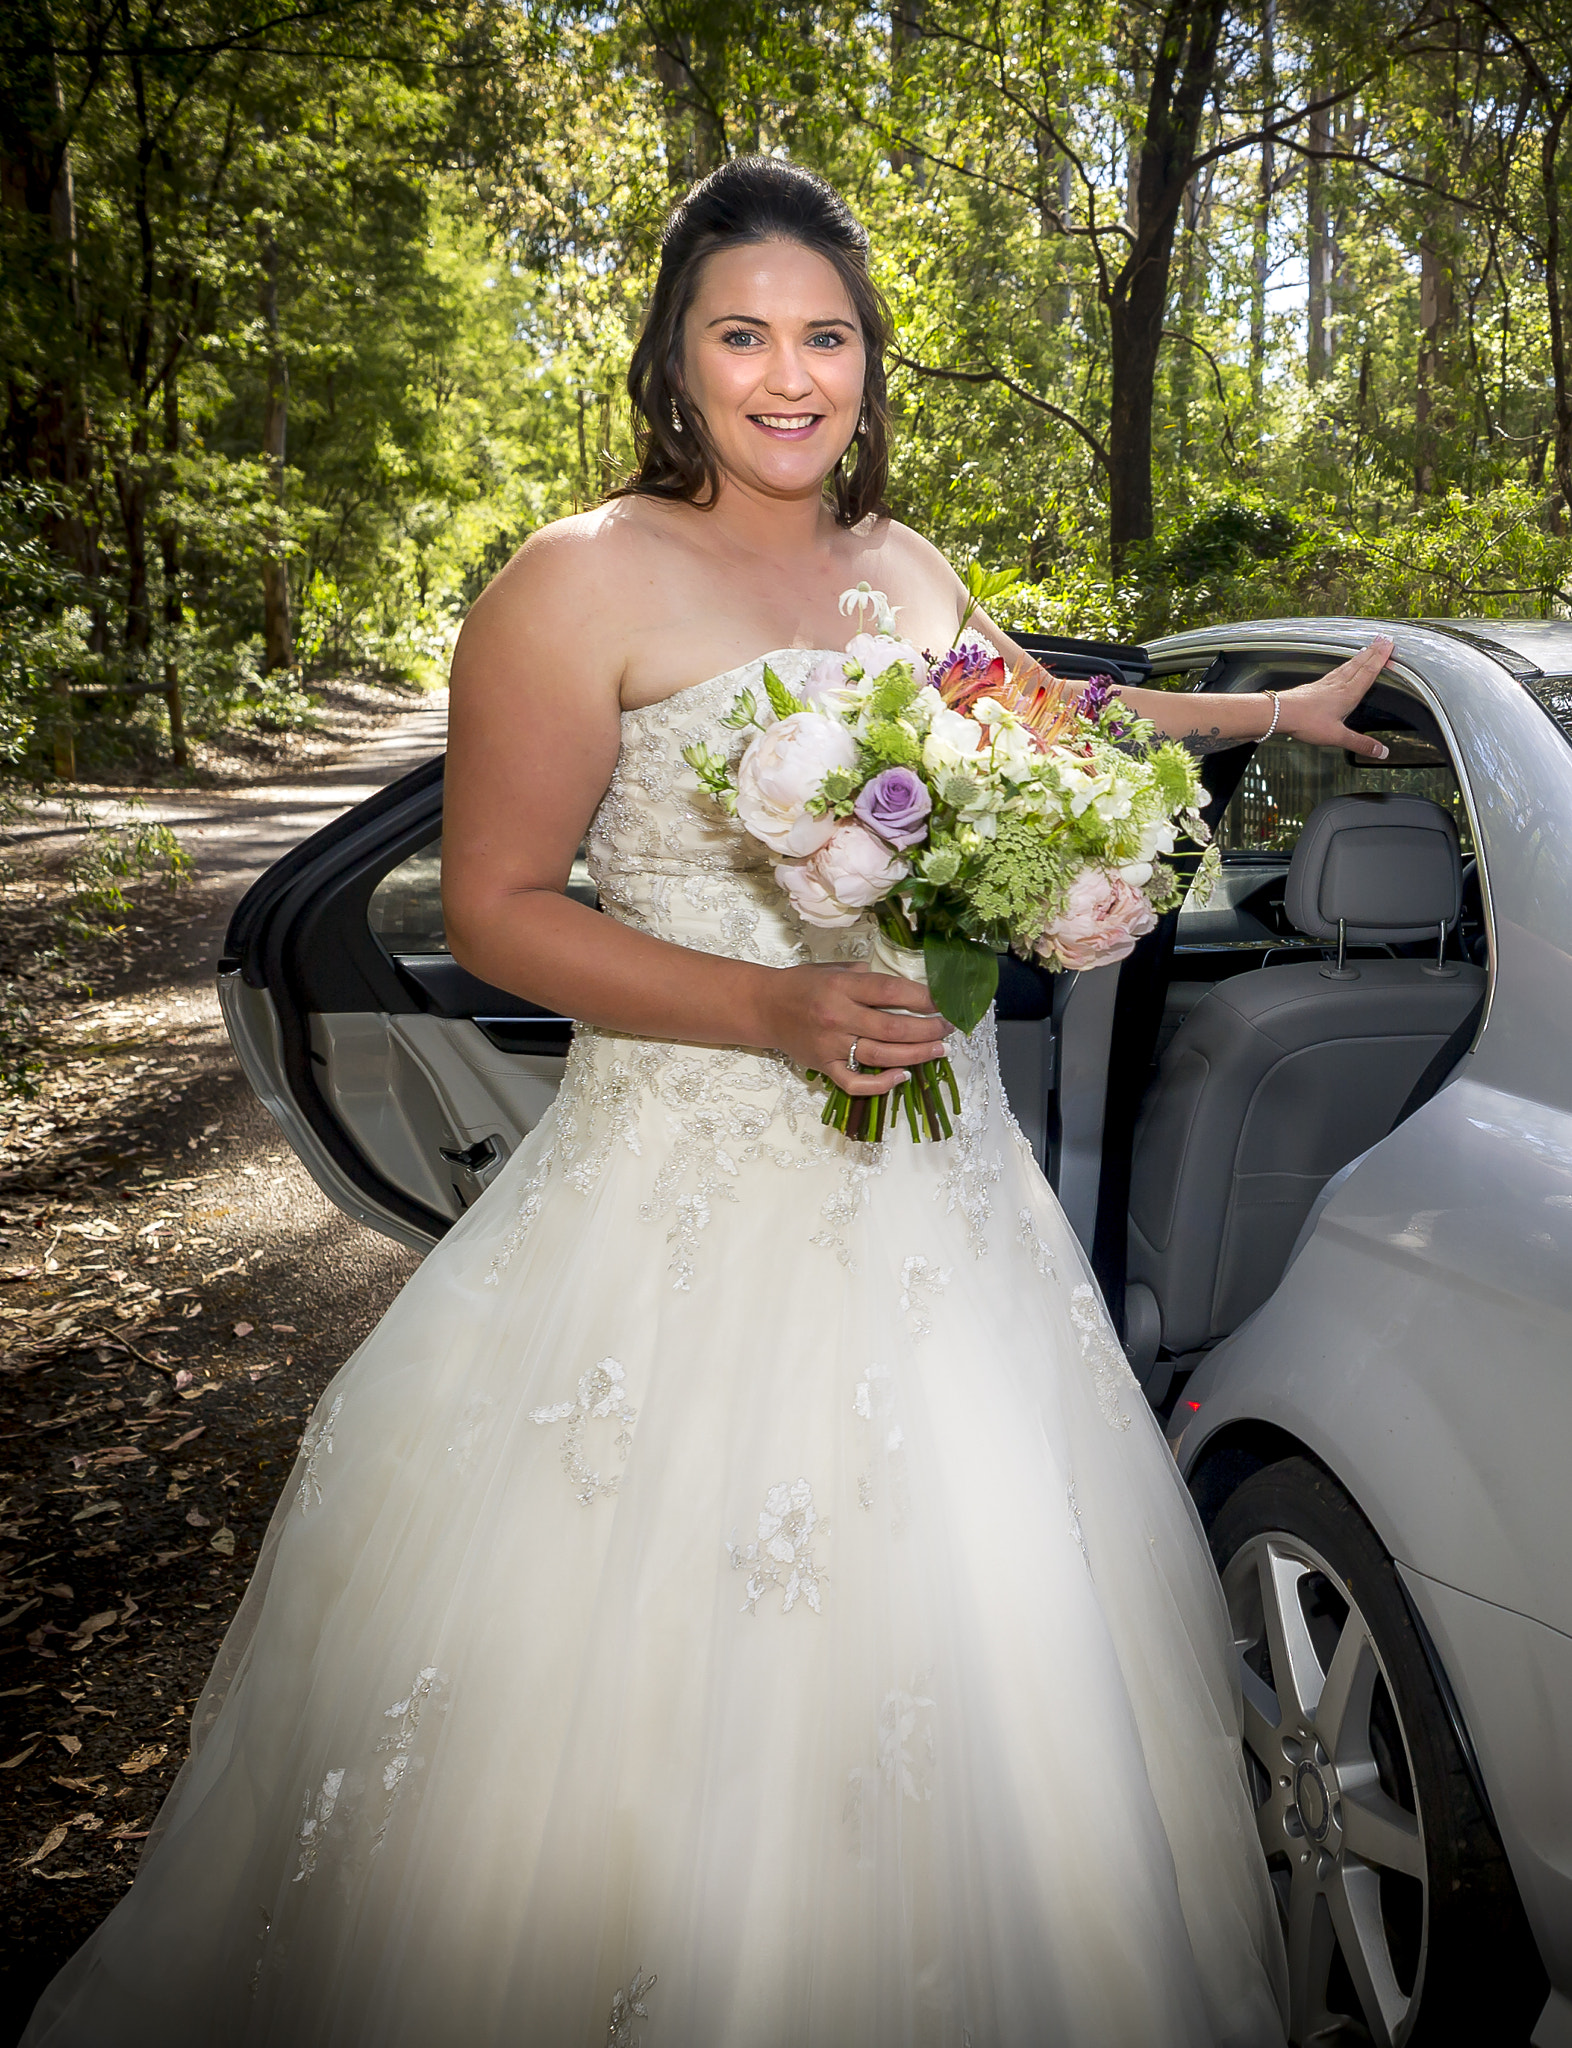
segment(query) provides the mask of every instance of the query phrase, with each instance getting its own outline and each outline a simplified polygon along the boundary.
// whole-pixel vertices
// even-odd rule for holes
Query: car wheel
[[[1300,2044],[1366,2039],[1384,2048],[1473,2039],[1525,2043],[1546,1993],[1546,1982],[1506,1860],[1471,1780],[1389,1555],[1349,1497],[1314,1463],[1294,1457],[1256,1472],[1225,1500],[1209,1532],[1242,1662],[1245,1749],[1261,1838],[1286,1928],[1291,1990],[1290,2040]]]

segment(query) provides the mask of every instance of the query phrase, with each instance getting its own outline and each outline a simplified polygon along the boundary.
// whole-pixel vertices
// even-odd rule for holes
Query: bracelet
[[[1270,724],[1257,744],[1264,744],[1273,737],[1279,722],[1281,711],[1281,697],[1276,690],[1267,690],[1262,693],[1272,698],[1274,708]]]

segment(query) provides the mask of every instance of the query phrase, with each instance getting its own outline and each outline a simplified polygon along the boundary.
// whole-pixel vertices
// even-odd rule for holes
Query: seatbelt
[[[1421,1074],[1398,1112],[1390,1129],[1394,1131],[1437,1093],[1471,1046],[1485,1007],[1487,988],[1438,1050]]]

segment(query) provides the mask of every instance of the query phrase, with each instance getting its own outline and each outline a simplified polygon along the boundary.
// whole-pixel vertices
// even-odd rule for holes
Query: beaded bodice
[[[751,736],[721,722],[744,688],[763,700],[762,672],[767,662],[789,689],[800,685],[819,656],[818,650],[778,650],[622,716],[622,746],[613,776],[588,832],[588,865],[599,890],[601,907],[618,921],[692,948],[779,967],[819,960],[861,959],[867,954],[872,927],[866,921],[845,931],[817,931],[801,924],[773,878],[771,852],[751,837],[698,784],[682,750],[701,741],[735,764]]]

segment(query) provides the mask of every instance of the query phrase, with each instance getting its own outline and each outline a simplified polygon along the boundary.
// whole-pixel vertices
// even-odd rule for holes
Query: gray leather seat
[[[1132,1330],[1157,1307],[1163,1346],[1178,1355],[1228,1334],[1274,1290],[1315,1196],[1332,1174],[1386,1134],[1426,1066],[1483,995],[1486,974],[1477,966],[1448,962],[1440,969],[1431,958],[1277,965],[1225,979],[1196,1005],[1175,1034],[1143,1105],[1134,1144],[1128,1270]],[[1459,915],[1462,870],[1454,822],[1437,804],[1412,796],[1371,794],[1333,798],[1314,811],[1294,851],[1284,899],[1288,919],[1314,940],[1357,944],[1435,942]]]

